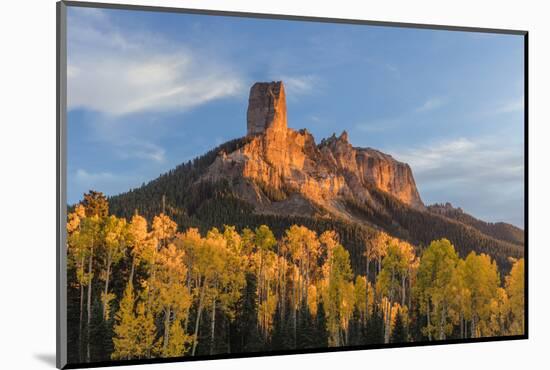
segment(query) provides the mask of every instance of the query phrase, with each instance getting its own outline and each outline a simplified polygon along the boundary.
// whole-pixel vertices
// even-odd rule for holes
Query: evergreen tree
[[[390,342],[393,343],[404,343],[408,341],[407,338],[407,331],[401,312],[398,312],[395,321],[391,335]]]
[[[257,314],[258,306],[256,294],[257,286],[257,281],[255,273],[246,273],[246,283],[243,289],[243,292],[237,304],[237,315],[234,324],[235,328],[231,331],[235,333],[232,348],[237,352],[250,352],[261,351],[264,347],[264,343],[259,332],[258,327]]]
[[[276,311],[274,317],[274,325],[271,342],[271,350],[287,350],[293,348],[293,341],[291,335],[291,331],[289,327],[289,320],[282,320],[281,316],[281,312],[280,305],[277,305]]]
[[[366,344],[379,344],[384,342],[384,323],[383,316],[380,310],[375,309],[372,316],[368,318],[367,323],[366,330],[366,337],[365,335]]]
[[[310,313],[308,308],[305,302],[303,302],[298,313],[298,322],[296,344],[296,348],[305,349],[314,348],[315,344],[315,331],[313,325],[313,320]]]
[[[364,344],[364,336],[363,329],[361,321],[361,315],[357,306],[354,310],[354,312],[349,324],[349,345],[353,346],[360,345]]]
[[[314,348],[324,348],[328,347],[328,340],[329,334],[327,329],[326,316],[323,301],[319,300],[317,308],[316,320],[315,321],[315,325]]]

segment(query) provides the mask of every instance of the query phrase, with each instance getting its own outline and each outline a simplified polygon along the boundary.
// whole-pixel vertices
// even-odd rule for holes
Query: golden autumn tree
[[[88,362],[90,358],[90,337],[92,314],[92,301],[93,281],[95,276],[94,265],[94,258],[100,245],[101,235],[102,219],[96,214],[82,218],[80,225],[80,240],[87,256],[87,271],[83,277],[83,283],[85,283],[87,287],[86,301],[87,325],[86,358]]]
[[[156,329],[153,316],[145,311],[145,303],[138,301],[134,292],[133,285],[130,281],[126,287],[124,294],[120,302],[119,309],[115,315],[115,323],[113,327],[114,334],[113,341],[114,349],[111,355],[111,359],[123,359],[146,358],[152,349],[156,335]]]
[[[114,294],[109,292],[109,286],[112,269],[113,264],[117,264],[121,260],[124,255],[125,251],[127,235],[127,225],[125,219],[111,215],[104,220],[103,231],[103,247],[101,251],[103,263],[103,269],[100,276],[104,283],[104,289],[101,295],[101,300],[103,304],[103,319],[108,321],[110,312],[110,302],[115,298]]]
[[[491,307],[493,300],[497,298],[498,289],[500,284],[500,278],[496,264],[488,255],[484,254],[479,255],[472,251],[465,259],[465,273],[464,277],[466,287],[470,293],[471,315],[470,328],[471,337],[475,338],[490,335],[490,327]]]
[[[391,331],[391,321],[393,306],[396,300],[396,297],[401,287],[403,289],[401,293],[404,298],[405,292],[405,281],[408,275],[409,261],[411,260],[409,248],[401,247],[396,240],[392,240],[386,251],[386,254],[382,261],[382,269],[378,275],[376,287],[383,297],[387,298],[384,302],[382,309],[385,317],[384,330],[384,342],[389,343]]]
[[[75,206],[75,210],[68,215],[68,219],[66,227],[67,231],[68,262],[68,266],[74,266],[76,273],[76,282],[79,288],[79,345],[82,346],[83,317],[84,293],[84,288],[89,284],[87,275],[85,272],[85,260],[89,251],[89,246],[84,234],[81,234],[81,222],[86,216],[84,206],[80,204]]]
[[[142,255],[144,253],[148,243],[150,243],[152,239],[149,237],[147,221],[145,218],[135,213],[128,225],[127,232],[127,240],[128,246],[132,260],[131,263],[130,272],[128,280],[133,283],[134,278],[135,268],[141,263]]]
[[[177,224],[168,216],[162,213],[153,218],[152,227],[152,235],[159,243],[157,248],[166,247],[171,240],[176,236],[177,228]]]
[[[365,326],[369,317],[373,314],[374,301],[374,290],[371,284],[367,279],[366,276],[362,276],[358,275],[355,280],[355,304],[358,310],[360,317],[361,324]]]
[[[181,327],[191,303],[191,299],[185,286],[187,274],[187,269],[184,262],[185,251],[178,249],[172,242],[160,250],[157,262],[158,266],[152,288],[158,294],[155,302],[156,312],[163,318],[162,341],[162,347],[161,352],[164,357],[177,356],[182,356],[188,349],[186,344],[190,342],[190,338]]]
[[[513,335],[522,335],[525,331],[525,305],[524,298],[525,300],[524,284],[525,280],[524,265],[524,259],[522,258],[516,261],[513,265],[509,275],[505,278],[505,289],[508,297],[510,308],[511,319],[509,333]]]
[[[327,317],[327,327],[329,334],[329,346],[341,346],[346,344],[347,333],[349,320],[353,312],[354,305],[355,291],[353,284],[353,274],[351,268],[349,257],[349,252],[344,249],[342,245],[338,244],[332,249],[330,258],[326,261],[324,269],[328,274],[325,286],[325,293],[323,299]]]
[[[421,312],[425,313],[427,323],[423,330],[423,334],[427,336],[430,341],[434,338],[442,340],[446,338],[452,331],[452,317],[449,313],[452,302],[451,296],[453,277],[455,273],[455,269],[459,259],[454,247],[447,239],[442,239],[431,242],[428,248],[424,250],[419,265],[416,280],[415,294],[419,303],[419,307]]]
[[[450,289],[449,296],[451,300],[450,308],[450,313],[454,316],[453,321],[458,323],[460,330],[460,338],[466,338],[468,330],[468,323],[472,318],[472,313],[471,292],[466,282],[466,274],[468,273],[464,259],[459,259],[453,274]]]

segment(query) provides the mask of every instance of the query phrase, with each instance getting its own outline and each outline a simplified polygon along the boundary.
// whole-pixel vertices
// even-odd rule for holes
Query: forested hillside
[[[454,245],[447,239],[434,240],[421,249],[383,232],[358,231],[348,225],[340,226],[350,234],[365,232],[362,250],[351,256],[345,238],[331,228],[338,223],[295,224],[275,234],[271,228],[282,228],[275,217],[272,223],[251,228],[228,225],[203,231],[181,226],[165,213],[153,214],[150,221],[137,212],[127,218],[114,216],[109,209],[109,201],[100,193],[90,191],[68,216],[68,278],[69,352],[72,362],[91,362],[112,359],[136,359],[346,346],[523,334],[524,330],[524,259],[512,259],[510,272],[502,276],[490,255],[471,252],[460,258]],[[354,266],[353,259],[363,261],[362,273]],[[312,231],[313,226],[326,228],[323,232]]]
[[[497,239],[520,245],[524,245],[524,231],[510,224],[502,222],[491,223],[480,220],[465,212],[460,208],[455,208],[449,203],[444,204],[436,204],[428,206],[428,210],[434,213],[442,215],[473,227],[485,234]]]

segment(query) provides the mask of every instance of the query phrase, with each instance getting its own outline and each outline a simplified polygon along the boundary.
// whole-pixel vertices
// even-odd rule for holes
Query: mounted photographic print
[[[527,63],[527,32],[118,5],[63,2],[58,4],[58,367],[68,368],[290,354],[527,338],[527,186]]]

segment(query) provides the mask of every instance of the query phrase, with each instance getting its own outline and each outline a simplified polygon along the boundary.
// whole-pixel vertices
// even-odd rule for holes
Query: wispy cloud
[[[129,32],[117,28],[102,10],[79,9],[71,9],[69,18],[68,81],[68,109],[84,108],[115,116],[138,112],[155,111],[186,110],[216,99],[237,95],[243,91],[243,80],[236,71],[238,67],[215,62],[195,49],[191,52],[185,45],[179,44],[150,33],[133,31]]]
[[[287,97],[291,99],[304,95],[308,95],[314,93],[315,89],[319,87],[320,78],[314,75],[280,75],[274,78],[277,79],[282,80],[284,84]]]
[[[435,142],[420,146],[389,151],[396,159],[408,163],[411,167],[422,196],[430,196],[424,200],[429,203],[450,201],[456,205],[477,216],[490,221],[503,221],[512,222],[521,227],[523,226],[523,215],[516,211],[523,208],[524,161],[523,148],[519,145],[511,145],[503,146],[501,141],[497,141],[492,138],[470,138],[460,137],[454,139]]]
[[[98,173],[89,172],[84,169],[76,169],[75,176],[76,180],[85,184],[91,184],[100,181],[110,181],[116,178],[114,174],[110,172],[96,172]]]
[[[508,101],[501,104],[491,111],[492,114],[500,114],[516,112],[523,112],[524,108],[524,101],[523,97],[517,99]]]
[[[488,138],[477,139],[461,138],[450,140],[430,143],[430,144],[403,150],[398,150],[393,153],[397,158],[411,164],[417,176],[427,181],[458,182],[462,183],[484,179],[494,182],[515,181],[523,178],[523,152],[520,146],[511,146],[503,147],[500,143]]]
[[[117,155],[122,159],[143,159],[161,163],[165,162],[165,149],[153,143],[136,139],[128,139],[126,140],[118,140],[113,143]]]
[[[362,132],[369,133],[378,133],[387,131],[393,129],[399,128],[402,122],[400,118],[393,119],[386,119],[370,121],[360,123],[356,125],[356,129]]]
[[[395,78],[400,78],[401,74],[399,68],[393,64],[389,63],[386,63],[385,65],[385,69],[391,73]]]
[[[439,108],[445,104],[446,103],[446,99],[439,97],[434,97],[427,99],[424,103],[415,109],[415,112],[420,113],[434,110]]]
[[[419,106],[407,112],[404,112],[393,117],[384,118],[376,120],[366,120],[365,122],[361,122],[355,125],[358,130],[367,133],[379,133],[395,129],[399,129],[404,122],[409,121],[418,121],[418,116],[435,110],[443,106],[447,103],[447,99],[442,97],[434,97],[426,100]]]
[[[83,193],[89,190],[99,190],[106,194],[113,195],[118,193],[122,190],[126,190],[135,185],[136,179],[123,173],[117,173],[106,171],[100,171],[96,172],[84,169],[85,168],[79,168],[70,173],[68,179],[68,199],[70,203],[80,199]]]

